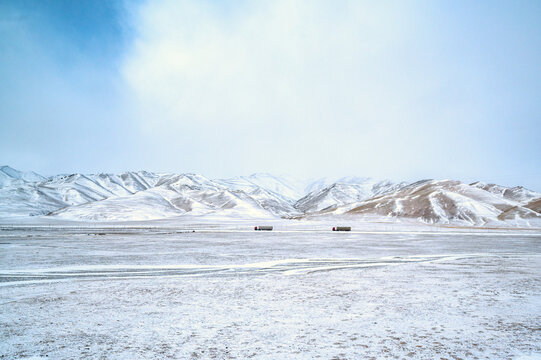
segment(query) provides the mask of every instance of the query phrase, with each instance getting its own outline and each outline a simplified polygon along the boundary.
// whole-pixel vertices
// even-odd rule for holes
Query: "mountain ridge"
[[[454,180],[422,180],[411,183],[380,180],[364,177],[321,178],[304,182],[296,178],[262,173],[225,179],[210,179],[195,173],[154,173],[145,171],[125,172],[118,174],[107,173],[56,175],[46,178],[34,172],[22,172],[5,165],[0,170],[0,218],[42,216],[70,220],[99,221],[112,221],[151,220],[176,217],[185,215],[242,218],[257,218],[322,219],[330,217],[349,217],[380,216],[388,218],[405,218],[431,224],[451,224],[479,226],[502,223],[518,226],[541,225],[541,194],[520,186],[508,187],[480,182],[467,184]]]

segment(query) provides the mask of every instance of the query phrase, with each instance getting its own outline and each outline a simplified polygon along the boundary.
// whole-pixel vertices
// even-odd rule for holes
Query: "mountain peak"
[[[3,165],[0,169],[0,187],[3,187],[9,185],[13,182],[17,181],[30,182],[36,182],[45,180],[46,178],[34,172],[23,172],[15,169],[7,165]]]
[[[19,171],[7,165],[4,165],[0,167],[0,171],[1,171],[13,177],[16,177],[16,174],[20,173]]]

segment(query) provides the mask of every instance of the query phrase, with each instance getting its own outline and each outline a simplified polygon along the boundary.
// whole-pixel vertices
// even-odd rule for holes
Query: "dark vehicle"
[[[341,226],[337,226],[339,227],[334,227],[333,226],[332,231],[351,231],[351,227]]]
[[[273,230],[273,226],[256,226],[255,225],[254,230],[263,231],[271,231]]]

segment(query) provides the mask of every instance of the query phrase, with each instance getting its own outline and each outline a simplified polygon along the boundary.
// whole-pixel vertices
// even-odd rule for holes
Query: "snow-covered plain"
[[[275,226],[281,231],[261,232],[250,230],[249,224],[232,224],[226,228],[186,224],[181,227],[156,223],[152,226],[0,226],[0,359],[36,358],[191,359],[434,359],[535,359],[541,357],[541,235],[538,231],[420,228],[358,230],[350,233],[333,233],[322,227],[306,226]]]

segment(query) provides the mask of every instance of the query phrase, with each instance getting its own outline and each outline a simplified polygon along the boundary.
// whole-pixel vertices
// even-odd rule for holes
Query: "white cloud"
[[[168,154],[165,158],[156,157],[156,163],[170,164],[170,156],[178,156],[178,170],[200,172],[214,177],[259,171],[286,172],[307,175],[335,173],[410,178],[426,176],[457,177],[449,169],[460,167],[463,174],[475,169],[476,165],[468,161],[481,142],[476,131],[484,127],[488,117],[482,103],[483,85],[474,75],[480,68],[460,51],[460,43],[453,38],[454,27],[442,32],[429,3],[392,1],[385,2],[292,0],[226,2],[160,0],[142,4],[135,13],[136,40],[125,58],[123,73],[132,93],[134,108],[141,129],[149,138],[153,151]],[[462,59],[470,60],[469,66],[461,66]]]

